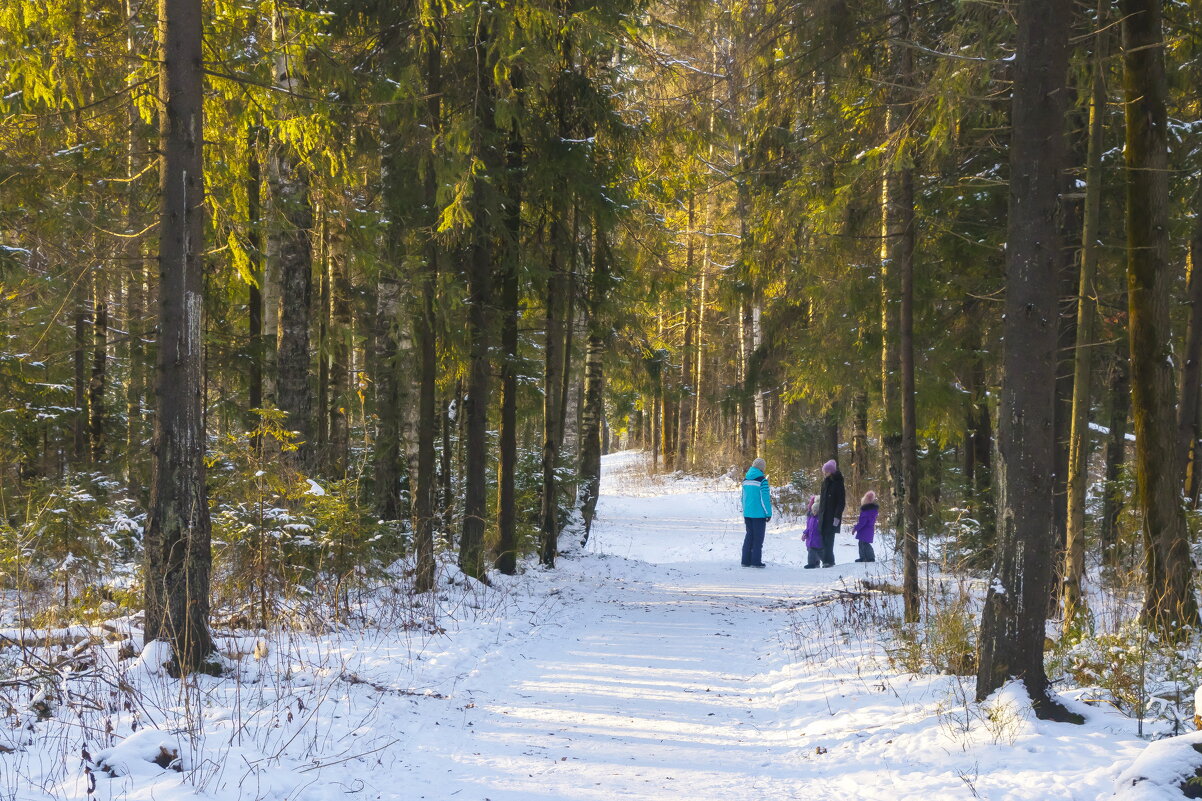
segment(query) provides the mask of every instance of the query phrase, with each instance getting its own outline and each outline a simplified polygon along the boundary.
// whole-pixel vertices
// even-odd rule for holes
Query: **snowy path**
[[[734,508],[735,494],[686,484],[692,491],[642,497],[629,494],[638,478],[615,476],[611,459],[598,523],[590,549],[609,558],[587,560],[592,571],[600,564],[611,568],[606,574],[572,576],[571,614],[526,647],[530,658],[501,666],[501,676],[485,664],[459,688],[473,703],[463,726],[472,733],[439,756],[458,766],[465,797],[535,801],[666,797],[768,799],[819,797],[826,790],[812,783],[801,796],[796,767],[808,743],[782,708],[779,667],[789,657],[779,636],[788,623],[790,603],[821,592],[845,572],[801,570],[797,529],[775,524],[765,549],[766,570],[744,569],[737,563],[743,528]],[[571,571],[570,556],[560,568]]]
[[[561,605],[519,645],[501,647],[464,677],[456,693],[469,701],[453,731],[424,729],[405,758],[418,781],[399,797],[485,801],[607,801],[614,799],[734,799],[738,801],[845,798],[1029,799],[1036,785],[1041,799],[1094,799],[1109,793],[1113,776],[1140,747],[1128,740],[1120,745],[1106,726],[1077,728],[1063,736],[1046,736],[1045,724],[1018,719],[968,730],[946,677],[901,677],[880,669],[882,651],[877,641],[845,637],[833,646],[792,642],[797,615],[815,614],[803,603],[889,565],[853,565],[854,544],[840,542],[836,569],[804,570],[799,528],[773,521],[765,548],[766,570],[744,569],[737,563],[742,534],[735,493],[686,481],[646,487],[646,478],[621,472],[627,457],[608,459],[605,491],[589,559],[565,558],[555,572]],[[851,630],[855,626],[827,607],[822,626]]]

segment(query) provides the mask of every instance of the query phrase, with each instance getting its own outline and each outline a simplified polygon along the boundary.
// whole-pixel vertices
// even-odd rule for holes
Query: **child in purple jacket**
[[[804,539],[807,549],[808,561],[804,568],[809,569],[820,567],[823,543],[817,513],[818,496],[811,497],[808,507]]]
[[[875,503],[876,495],[870,489],[863,497],[858,521],[852,529],[859,546],[859,557],[855,562],[875,562],[875,556],[872,544],[874,539],[875,525],[879,511],[879,506]]]

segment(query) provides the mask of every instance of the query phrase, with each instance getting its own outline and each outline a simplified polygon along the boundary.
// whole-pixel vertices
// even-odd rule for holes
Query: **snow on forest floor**
[[[140,692],[133,702],[115,684],[94,680],[91,703],[62,704],[58,723],[0,732],[0,799],[329,799],[337,797],[446,801],[612,801],[616,799],[682,799],[740,801],[803,799],[1101,799],[1112,795],[1115,780],[1147,744],[1135,737],[1133,722],[1111,711],[1068,701],[1088,722],[1083,726],[1037,722],[1021,694],[1006,689],[983,707],[972,703],[973,679],[903,673],[886,659],[891,635],[881,616],[897,598],[883,594],[838,597],[841,590],[859,592],[861,578],[893,579],[896,563],[854,564],[855,544],[841,536],[835,569],[805,570],[800,524],[774,520],[769,526],[763,570],[741,568],[738,556],[743,534],[736,481],[648,477],[637,453],[606,456],[599,519],[587,548],[564,555],[552,572],[529,565],[521,577],[497,577],[493,589],[466,580],[448,565],[434,608],[413,609],[403,600],[374,599],[375,625],[320,635],[275,635],[261,660],[250,655],[256,638],[224,645],[241,653],[237,678],[202,678],[186,693],[145,657],[122,678]],[[152,763],[162,747],[179,752],[182,773]],[[91,794],[80,754],[85,747],[96,769]]]

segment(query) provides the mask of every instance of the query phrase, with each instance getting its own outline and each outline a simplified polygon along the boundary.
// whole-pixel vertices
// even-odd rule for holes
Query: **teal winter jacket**
[[[742,485],[742,504],[744,517],[770,519],[772,515],[769,481],[764,473],[756,467],[752,467],[747,472]]]

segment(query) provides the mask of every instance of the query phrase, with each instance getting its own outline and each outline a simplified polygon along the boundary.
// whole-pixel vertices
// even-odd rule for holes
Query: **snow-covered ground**
[[[880,618],[894,597],[862,592],[861,580],[890,578],[896,566],[879,539],[877,565],[853,564],[855,543],[842,536],[834,569],[805,570],[800,523],[775,520],[769,526],[763,571],[739,566],[742,529],[735,481],[648,477],[636,453],[606,456],[599,519],[587,548],[563,555],[555,571],[527,566],[525,574],[484,589],[444,566],[444,584],[426,608],[375,599],[373,626],[337,629],[322,636],[296,634],[223,641],[242,664],[238,679],[208,679],[185,693],[146,656],[124,674],[138,696],[94,679],[96,711],[60,701],[57,729],[22,712],[23,727],[0,733],[0,799],[307,799],[355,798],[448,801],[612,801],[616,799],[770,800],[801,799],[1103,799],[1146,744],[1134,736],[1134,723],[1110,710],[1068,702],[1088,719],[1084,727],[1035,721],[1021,693],[1008,688],[983,707],[972,703],[972,678],[908,674],[888,663],[890,635]],[[182,773],[153,763],[163,747],[177,753]],[[90,796],[82,748],[96,768]]]

